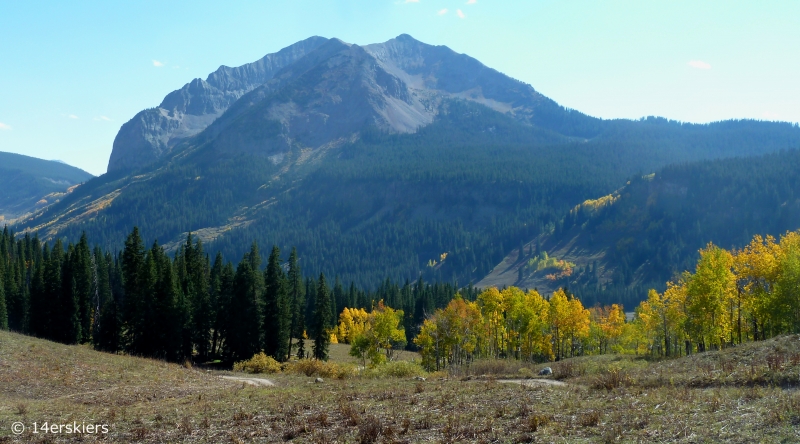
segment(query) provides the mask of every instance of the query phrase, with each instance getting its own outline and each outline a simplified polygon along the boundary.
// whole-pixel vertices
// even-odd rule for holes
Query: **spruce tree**
[[[79,342],[83,343],[87,343],[91,340],[92,322],[92,302],[94,299],[94,272],[92,264],[92,258],[86,234],[87,233],[83,232],[79,242],[75,247],[70,261],[71,263],[72,275],[75,281],[75,293],[73,296],[76,300],[78,312],[78,320],[80,327],[80,335]]]
[[[4,287],[5,298],[9,321],[9,326],[11,330],[22,331],[24,323],[24,308],[21,303],[20,290],[18,283],[20,280],[19,263],[11,258],[5,266]]]
[[[217,346],[223,336],[221,334],[224,327],[224,310],[228,309],[222,305],[228,305],[223,301],[222,276],[224,264],[221,253],[218,252],[209,273],[209,301],[211,305],[212,330],[210,354],[217,355]]]
[[[111,275],[113,265],[111,256],[103,254],[99,247],[96,247],[93,255],[96,270],[97,282],[97,297],[96,304],[93,308],[95,314],[93,327],[93,342],[95,349],[111,352],[117,352],[120,347],[120,331],[119,314],[114,296],[112,292]]]
[[[63,246],[59,238],[57,239],[50,253],[44,272],[44,286],[42,306],[46,308],[48,314],[47,318],[41,320],[39,326],[41,337],[52,340],[62,337],[63,323],[63,316],[61,305],[63,288],[62,273]]]
[[[291,355],[291,346],[292,338],[296,338],[298,350],[297,355],[301,360],[304,357],[305,351],[303,334],[305,330],[305,294],[302,274],[298,262],[297,253],[296,248],[293,248],[289,259],[289,265],[287,278],[288,292],[288,300],[292,308],[289,344],[289,355]]]
[[[199,240],[193,246],[191,233],[190,233],[180,255],[180,274],[182,274],[182,285],[183,293],[191,309],[191,334],[193,342],[201,359],[206,359],[210,352],[213,319],[212,308],[209,291],[209,273],[208,258],[204,255],[202,244]]]
[[[0,268],[0,330],[8,330],[8,314],[5,296],[3,281],[3,277],[2,268]]]
[[[57,301],[55,314],[56,334],[53,340],[69,344],[73,344],[79,342],[81,336],[78,297],[76,289],[76,283],[74,266],[75,254],[75,246],[70,243],[67,248],[67,251],[61,262],[61,291]]]
[[[261,342],[261,328],[262,312],[259,301],[261,296],[258,283],[258,277],[260,273],[252,268],[252,263],[247,255],[239,262],[234,279],[225,341],[226,355],[232,361],[239,361],[250,358],[260,350]]]
[[[280,251],[277,246],[273,246],[264,275],[265,286],[264,299],[264,312],[263,329],[264,335],[263,348],[264,352],[279,361],[284,361],[288,359],[291,321],[290,316],[290,307],[287,301],[287,288],[286,277],[282,269],[280,261]]]
[[[123,316],[124,346],[126,350],[134,352],[141,348],[142,342],[139,337],[142,333],[142,325],[145,319],[145,297],[148,291],[149,277],[145,278],[145,274],[150,270],[145,270],[145,250],[142,238],[140,237],[138,227],[135,227],[127,239],[121,257],[121,277],[123,293],[123,303],[121,309]]]
[[[38,337],[47,337],[49,328],[52,325],[50,313],[52,306],[48,300],[46,293],[45,278],[45,267],[49,262],[49,250],[47,244],[44,244],[42,248],[42,257],[36,264],[31,282],[30,299],[29,333]]]
[[[150,347],[152,355],[175,362],[179,362],[191,356],[191,332],[189,322],[189,307],[181,289],[172,263],[156,242],[150,250],[149,258],[152,257],[156,276],[154,286],[151,314],[151,320],[148,334],[153,341]]]
[[[315,358],[321,360],[327,360],[330,340],[330,334],[328,330],[331,317],[331,303],[329,290],[325,281],[324,274],[321,273],[316,294],[316,301],[313,321],[315,333],[314,338],[313,353]]]

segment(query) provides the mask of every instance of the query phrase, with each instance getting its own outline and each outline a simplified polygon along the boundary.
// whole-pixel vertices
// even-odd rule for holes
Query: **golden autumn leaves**
[[[647,300],[637,308],[637,319],[641,322],[642,332],[648,344],[656,352],[666,356],[721,347],[746,341],[763,339],[784,333],[800,331],[800,233],[790,232],[780,238],[755,236],[742,250],[728,251],[711,244],[702,250],[694,274],[686,272],[673,282],[669,283],[663,295],[651,290]]]
[[[424,321],[413,342],[419,347],[424,367],[437,370],[452,365],[462,365],[479,358],[534,360],[555,360],[578,355],[615,352],[672,356],[766,338],[783,333],[800,331],[800,233],[792,232],[779,238],[755,236],[742,250],[728,251],[712,244],[701,250],[694,273],[686,272],[668,284],[663,294],[650,289],[647,299],[638,306],[632,319],[628,320],[621,305],[586,309],[578,299],[559,289],[547,300],[535,290],[524,291],[515,287],[503,289],[489,288],[481,292],[474,302],[457,296],[445,307],[437,310]],[[391,350],[405,343],[405,332],[402,328],[403,312],[391,309],[381,302],[370,314],[362,309],[345,309],[334,332],[339,341],[353,344],[353,353],[376,364],[391,357]]]

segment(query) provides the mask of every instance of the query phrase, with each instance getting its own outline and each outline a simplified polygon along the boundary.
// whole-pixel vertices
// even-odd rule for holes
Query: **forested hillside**
[[[118,249],[132,226],[139,226],[149,242],[157,239],[174,252],[189,231],[195,232],[211,252],[221,251],[226,260],[238,260],[255,239],[260,245],[274,244],[285,250],[296,245],[303,268],[315,275],[322,272],[374,289],[388,276],[397,281],[424,279],[466,284],[480,280],[499,261],[522,242],[553,229],[570,209],[588,197],[612,192],[629,177],[671,162],[720,156],[747,155],[777,150],[800,144],[800,130],[790,125],[746,121],[701,125],[683,125],[656,119],[641,121],[608,121],[608,131],[592,140],[570,139],[548,130],[523,124],[508,116],[477,104],[452,100],[434,123],[413,134],[389,134],[374,129],[364,131],[358,139],[339,147],[311,153],[298,149],[290,150],[278,166],[267,157],[194,148],[151,170],[132,174],[110,173],[81,186],[69,197],[16,228],[32,229],[47,238],[57,235],[76,240],[83,231],[105,248]]]
[[[42,239],[77,242],[83,232],[108,251],[119,251],[132,227],[139,226],[148,245],[157,238],[167,252],[175,252],[190,232],[229,262],[241,258],[253,241],[286,249],[296,246],[300,263],[311,274],[325,273],[373,290],[388,277],[398,282],[422,278],[462,286],[479,281],[513,250],[537,236],[563,230],[562,220],[571,208],[590,198],[610,194],[629,179],[671,164],[739,156],[754,156],[800,147],[800,128],[789,123],[728,121],[696,126],[654,117],[640,120],[601,120],[561,106],[525,84],[443,46],[430,46],[403,35],[383,43],[365,46],[347,44],[337,39],[310,39],[228,73],[233,84],[222,82],[226,68],[169,95],[158,110],[141,113],[121,129],[112,156],[114,168],[13,226],[16,231],[38,233]],[[626,277],[633,274],[628,263],[617,267]],[[634,284],[638,279],[627,278],[614,280]]]
[[[555,226],[552,234],[538,239],[540,250],[559,251],[561,259],[572,261],[570,273],[551,280],[543,287],[566,285],[587,304],[617,302],[632,306],[645,298],[650,287],[662,291],[666,282],[684,271],[692,269],[698,258],[698,250],[710,242],[725,248],[743,248],[756,234],[777,236],[800,228],[800,150],[790,150],[761,156],[676,164],[660,169],[654,174],[633,176],[629,183],[615,192],[599,199],[589,200],[571,210],[561,223]],[[517,278],[523,286],[537,286],[549,272],[539,272],[524,265]],[[525,249],[521,263],[535,262],[536,248],[534,242]]]
[[[93,176],[82,170],[57,161],[44,160],[13,153],[0,152],[0,221],[4,220],[8,221],[28,212],[53,202],[61,197],[72,186],[89,180]]]
[[[85,235],[75,244],[64,245],[60,239],[50,244],[28,235],[17,237],[6,227],[0,234],[0,330],[11,330],[68,344],[89,343],[99,350],[118,351],[176,361],[221,359],[228,362],[245,359],[262,350],[281,360],[310,351],[298,346],[306,335],[324,342],[344,307],[369,309],[383,301],[405,311],[401,323],[408,337],[403,343],[410,343],[427,314],[447,305],[459,291],[451,284],[416,282],[397,283],[387,279],[375,290],[364,290],[352,282],[344,283],[338,277],[304,276],[295,249],[287,255],[274,246],[265,262],[255,242],[237,264],[223,260],[219,252],[212,261],[201,243],[188,236],[172,258],[156,243],[146,247],[137,227],[128,235],[123,249],[115,254],[92,246]],[[468,287],[459,292],[468,299],[475,299],[478,291]]]

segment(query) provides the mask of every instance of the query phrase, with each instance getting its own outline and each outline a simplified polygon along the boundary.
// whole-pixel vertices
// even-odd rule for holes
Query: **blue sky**
[[[68,2],[34,1],[0,1],[0,150],[65,161],[95,174],[104,173],[117,129],[140,110],[158,105],[166,94],[197,77],[204,78],[220,65],[239,66],[315,34],[359,44],[382,42],[405,32],[429,44],[446,45],[526,83],[565,106],[602,118],[638,118],[652,114],[694,123],[739,118],[800,122],[800,1],[620,1],[580,0],[558,1],[530,0],[318,0],[215,2],[201,0],[116,2],[75,0]]]

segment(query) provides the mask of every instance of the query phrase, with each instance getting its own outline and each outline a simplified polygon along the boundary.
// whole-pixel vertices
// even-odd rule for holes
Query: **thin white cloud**
[[[439,16],[443,16],[443,15],[447,14],[448,10],[449,9],[445,8],[437,12],[437,13]]]
[[[419,3],[420,0],[405,0],[404,3]]]
[[[112,119],[106,116],[99,116],[94,118],[95,121],[112,121]]]
[[[72,114],[68,114],[67,117],[71,119],[78,119],[80,118],[76,115]]]
[[[762,113],[762,117],[766,120],[779,120],[781,115],[767,111]]]
[[[468,0],[466,4],[476,4],[477,2],[477,0]]]
[[[703,61],[695,60],[693,61],[688,62],[689,66],[697,69],[701,69],[706,70],[711,69],[711,65],[708,63]]]
[[[0,122],[0,130],[2,130],[6,131],[7,130],[11,130],[12,128],[10,125]]]
[[[456,13],[459,18],[463,19],[465,18],[465,14],[461,11],[463,10],[458,9]]]
[[[164,63],[154,59],[152,61],[153,66],[156,67],[163,67],[165,65]]]

